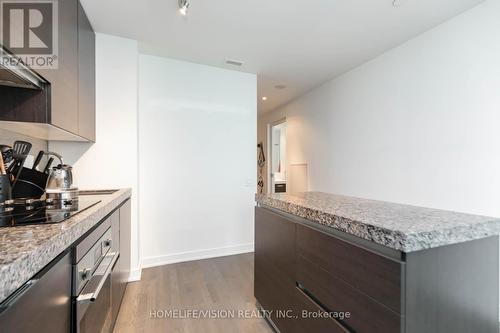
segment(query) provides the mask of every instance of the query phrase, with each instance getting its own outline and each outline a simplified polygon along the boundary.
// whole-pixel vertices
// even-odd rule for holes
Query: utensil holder
[[[9,175],[0,175],[0,202],[4,202],[4,201],[12,199],[12,195],[10,178]]]

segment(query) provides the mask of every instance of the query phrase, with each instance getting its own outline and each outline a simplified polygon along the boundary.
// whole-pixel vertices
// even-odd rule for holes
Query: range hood
[[[43,84],[47,83],[44,79],[31,69],[23,64],[18,58],[1,45],[0,46],[0,85],[33,89],[42,89]]]

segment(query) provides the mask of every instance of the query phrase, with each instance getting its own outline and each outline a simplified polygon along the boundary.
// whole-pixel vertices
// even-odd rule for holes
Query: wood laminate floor
[[[269,333],[273,332],[263,318],[254,317],[257,313],[253,293],[253,254],[238,255],[181,263],[146,269],[142,271],[141,281],[128,284],[115,327],[114,333],[142,332],[147,333],[159,332],[164,333],[174,332],[179,333],[222,333],[226,332],[235,333],[239,332],[250,333]]]

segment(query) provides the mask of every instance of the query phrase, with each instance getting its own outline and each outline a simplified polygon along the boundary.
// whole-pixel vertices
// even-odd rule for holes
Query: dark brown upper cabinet
[[[0,86],[0,128],[47,140],[76,141],[90,141],[95,142],[95,34],[83,8],[78,0],[59,0],[58,5],[58,69],[40,69],[34,71],[48,82],[39,89],[28,89],[16,87]]]
[[[78,2],[78,57],[79,61],[78,68],[78,131],[79,135],[92,141],[95,141],[95,34],[82,6]]]

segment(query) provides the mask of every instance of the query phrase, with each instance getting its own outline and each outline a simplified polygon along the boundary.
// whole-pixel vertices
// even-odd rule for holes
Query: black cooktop
[[[25,225],[48,224],[59,223],[100,202],[100,200],[81,199],[75,200],[56,201],[33,199],[17,199],[0,204],[0,227],[13,227]]]

